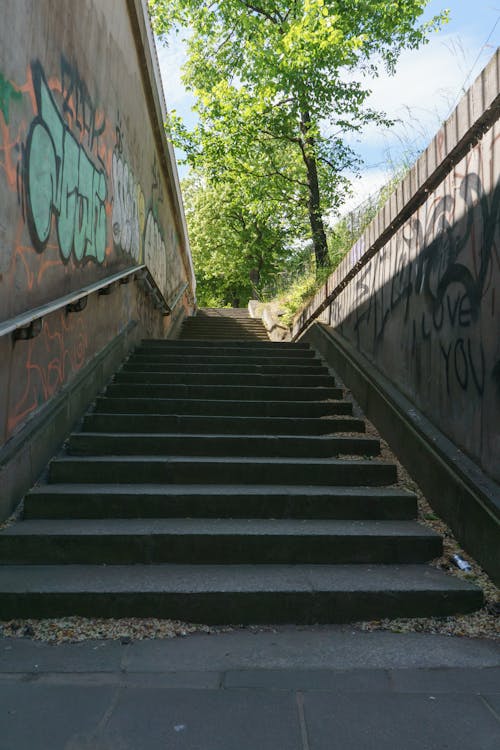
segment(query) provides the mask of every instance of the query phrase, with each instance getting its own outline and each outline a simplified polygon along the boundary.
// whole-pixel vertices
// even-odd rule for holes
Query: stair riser
[[[234,484],[276,484],[360,486],[383,486],[393,484],[396,479],[396,469],[392,465],[367,462],[316,464],[313,460],[308,464],[298,464],[284,461],[277,464],[239,461],[227,462],[214,460],[205,462],[191,461],[160,460],[154,461],[122,461],[111,458],[105,461],[92,461],[53,460],[49,467],[50,482],[104,483],[130,483],[181,484],[185,483]]]
[[[315,358],[315,353],[311,350],[280,349],[276,350],[274,345],[267,345],[264,341],[257,347],[258,342],[248,343],[236,342],[237,346],[230,346],[233,342],[229,341],[219,342],[198,342],[192,341],[174,342],[169,346],[142,346],[136,349],[135,353],[139,355],[156,356],[184,356],[209,357],[218,356],[231,357],[234,363],[238,363],[241,357],[251,357],[258,358],[261,364],[266,364],[267,359],[297,359],[306,360]]]
[[[99,397],[96,401],[96,411],[111,413],[115,412],[132,414],[136,413],[168,415],[243,416],[254,417],[291,417],[306,418],[332,416],[346,416],[352,414],[352,403],[344,401],[320,402],[282,402],[234,401],[183,399],[173,399],[153,400],[146,398],[117,398]]]
[[[127,364],[154,366],[171,365],[183,365],[188,371],[193,366],[203,367],[214,365],[219,367],[232,366],[246,369],[246,366],[270,367],[277,368],[281,373],[286,368],[297,366],[315,371],[325,367],[319,359],[311,357],[307,358],[299,357],[284,357],[240,356],[222,356],[182,355],[174,354],[170,355],[158,354],[141,354],[133,353]]]
[[[166,362],[162,364],[154,363],[137,363],[134,359],[125,363],[120,372],[124,373],[147,372],[151,373],[156,372],[173,374],[190,372],[190,374],[201,373],[216,374],[220,373],[226,375],[230,374],[257,375],[282,375],[284,371],[283,365],[268,366],[264,365],[227,365],[189,364],[171,364]],[[329,375],[326,367],[286,365],[286,376],[294,375],[311,376],[321,375],[319,376]]]
[[[352,496],[338,497],[331,495],[310,497],[306,493],[302,496],[274,496],[263,492],[259,495],[245,494],[244,487],[237,496],[223,496],[215,490],[212,495],[209,490],[202,497],[185,494],[174,496],[148,495],[147,490],[139,495],[127,495],[114,488],[107,494],[96,492],[89,494],[50,494],[50,487],[46,493],[28,494],[24,502],[24,515],[26,519],[105,518],[249,518],[360,520],[409,520],[416,517],[416,499],[410,496],[390,497],[364,497],[353,491]]]
[[[174,619],[196,623],[213,624],[337,624],[386,618],[440,616],[471,612],[481,606],[482,598],[477,591],[449,592],[444,597],[441,591],[406,592],[380,591],[331,592],[313,591],[308,592],[278,591],[248,593],[235,590],[216,591],[202,594],[185,591],[176,593],[151,591],[94,593],[75,590],[64,593],[0,593],[0,610],[4,619],[33,617],[37,618],[58,617],[73,615],[108,618],[147,617]]]
[[[197,331],[193,332],[183,331],[181,336],[177,340],[181,343],[192,340],[207,342],[208,343],[213,340],[219,341],[234,341],[236,338],[242,345],[248,342],[253,343],[261,341],[264,342],[270,342],[267,333],[235,332],[231,333],[221,334],[217,331],[201,333]]]
[[[311,401],[319,401],[325,399],[342,399],[342,392],[340,388],[326,387],[308,388],[260,386],[225,386],[179,385],[125,384],[113,383],[106,389],[106,394],[113,397],[151,397],[181,399],[186,398],[201,399],[259,401],[265,400],[274,401],[286,400]]]
[[[220,325],[212,323],[206,326],[198,324],[184,324],[182,328],[181,334],[178,340],[182,341],[190,337],[202,339],[209,337],[219,338],[230,337],[234,340],[243,338],[256,339],[261,338],[269,342],[269,338],[265,327],[261,325],[244,324],[238,323]]]
[[[265,330],[262,321],[250,318],[244,318],[222,319],[212,318],[211,320],[196,318],[190,318],[183,321],[183,329],[189,329],[193,327],[203,329],[204,327],[220,329],[224,330],[228,328],[244,328],[260,330]]]
[[[83,431],[97,432],[190,433],[198,433],[252,435],[323,435],[341,432],[364,432],[365,428],[363,420],[351,418],[319,419],[240,418],[222,417],[171,416],[111,414],[94,414],[86,416],[83,423]]]
[[[191,456],[240,456],[253,457],[257,456],[280,457],[310,457],[325,458],[342,454],[346,455],[377,456],[380,451],[379,441],[370,438],[344,437],[295,438],[289,437],[280,438],[263,436],[249,437],[234,436],[224,437],[211,435],[203,436],[183,436],[145,435],[131,436],[118,434],[110,435],[76,433],[71,436],[68,448],[68,455],[168,455]]]
[[[314,356],[314,350],[307,344],[298,344],[286,342],[272,342],[268,340],[267,342],[261,342],[257,341],[252,344],[245,343],[245,348],[257,349],[260,353],[263,350],[267,350],[276,354],[279,352],[279,356],[284,356],[284,352],[298,353],[302,356],[307,352],[310,356]],[[154,340],[143,339],[140,345],[143,348],[158,350],[171,350],[177,348],[191,349],[199,346],[195,340],[184,341],[176,340]],[[202,347],[212,350],[218,346],[218,341],[212,341],[208,342],[202,341]],[[230,347],[232,350],[241,348],[241,344],[237,339],[230,343],[224,342],[224,346]]]
[[[298,387],[314,388],[319,387],[335,387],[335,379],[328,375],[299,375],[277,374],[271,375],[261,374],[187,373],[153,373],[145,371],[140,372],[119,372],[114,376],[113,381],[120,384],[132,384],[140,387],[144,384],[175,385],[217,385],[239,386]]]
[[[441,538],[433,538],[378,536],[322,536],[266,535],[216,534],[165,534],[103,535],[82,537],[78,535],[45,535],[13,537],[0,536],[0,558],[3,564],[157,564],[161,563],[192,564],[392,564],[422,563],[442,555]]]

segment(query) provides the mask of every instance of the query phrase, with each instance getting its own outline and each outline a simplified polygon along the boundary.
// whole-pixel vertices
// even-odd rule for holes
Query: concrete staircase
[[[426,564],[442,552],[441,538],[416,522],[416,497],[396,486],[396,467],[378,459],[379,441],[364,434],[364,422],[352,416],[352,407],[309,345],[264,342],[258,335],[240,340],[212,340],[212,315],[206,315],[206,339],[171,341],[145,341],[126,362],[75,433],[70,436],[65,452],[50,463],[46,483],[34,488],[25,498],[24,519],[0,533],[0,617],[79,615],[112,617],[151,616],[209,623],[297,623],[340,622],[398,616],[439,615],[471,611],[483,603],[478,589]]]
[[[183,323],[179,338],[181,340],[194,339],[201,340],[257,340],[270,341],[267,332],[261,320],[251,318],[246,308],[203,308],[197,311],[197,315],[186,319]]]

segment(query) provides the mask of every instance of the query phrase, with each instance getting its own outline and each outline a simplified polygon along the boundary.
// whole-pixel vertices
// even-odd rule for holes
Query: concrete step
[[[143,397],[154,398],[231,400],[252,401],[318,401],[331,399],[340,400],[343,394],[341,389],[332,387],[291,387],[244,385],[194,385],[174,384],[176,385],[111,383],[106,390],[106,394],[112,397],[135,397],[139,394]]]
[[[247,341],[270,341],[266,331],[260,332],[259,333],[250,331],[246,332],[241,330],[235,331],[229,331],[222,334],[218,331],[204,331],[202,334],[199,330],[187,331],[182,330],[177,340],[178,341],[188,341],[193,339],[206,341],[215,340],[233,340],[237,339],[242,342]]]
[[[235,341],[226,340],[222,341],[173,340],[168,342],[159,342],[164,345],[155,346],[145,343],[138,347],[134,352],[141,354],[169,355],[228,356],[232,357],[237,364],[241,356],[249,356],[258,357],[261,364],[265,364],[268,358],[291,358],[312,359],[316,356],[313,350],[307,349],[282,348],[279,344],[263,342]]]
[[[148,563],[207,564],[369,564],[422,563],[442,555],[442,541],[439,535],[413,521],[345,521],[331,520],[182,518],[178,519],[34,520],[20,522],[0,532],[0,558],[3,564],[144,564]]]
[[[474,586],[426,565],[302,565],[291,568],[287,565],[205,565],[201,576],[199,566],[163,564],[126,566],[78,565],[0,566],[0,610],[4,619],[24,617],[52,617],[74,615],[93,617],[156,617],[211,624],[265,623],[293,623],[297,624],[338,623],[385,618],[446,615],[473,611],[482,605],[482,592]]]
[[[309,356],[314,356],[314,351],[309,344],[294,343],[288,342],[256,341],[253,343],[245,341],[243,348],[239,340],[228,341],[224,340],[221,347],[232,349],[233,351],[241,348],[253,350],[260,352],[274,352],[274,356],[285,356],[284,351],[296,354],[300,352],[300,356],[308,356],[304,353],[309,353]],[[199,343],[195,340],[184,341],[169,339],[143,339],[140,348],[160,350],[185,349],[191,349],[200,348],[211,350],[219,348],[219,343],[217,340],[206,341],[201,339]]]
[[[481,591],[422,563],[442,554],[441,538],[415,522],[416,497],[395,486],[397,466],[369,456],[379,453],[379,441],[363,435],[364,421],[352,418],[352,403],[344,400],[321,360],[308,345],[278,344],[262,339],[253,324],[245,326],[245,340],[228,339],[228,328],[190,322],[186,339],[174,341],[143,341],[83,421],[83,431],[71,435],[66,454],[51,461],[47,483],[32,490],[25,499],[25,519],[0,533],[0,609],[3,617],[75,615],[125,617],[156,616],[210,623],[344,622],[382,617],[440,615],[470,611],[482,605]]]
[[[244,355],[232,356],[219,355],[215,352],[210,355],[186,354],[167,354],[154,352],[147,354],[136,351],[127,362],[136,365],[141,365],[145,363],[155,365],[187,365],[189,370],[192,366],[209,366],[213,365],[222,366],[228,365],[238,367],[253,365],[260,367],[277,367],[282,369],[294,366],[306,367],[310,369],[317,369],[325,367],[320,359],[312,357],[274,357],[248,356]]]
[[[199,318],[213,317],[225,319],[230,318],[252,319],[249,314],[248,307],[239,308],[233,307],[216,308],[204,307],[198,309],[194,317]],[[188,320],[193,318],[187,318]]]
[[[324,435],[342,432],[365,432],[365,425],[363,420],[351,417],[334,417],[325,419],[264,417],[249,417],[182,415],[92,413],[85,417],[83,423],[83,431],[88,432],[166,433],[215,433],[220,434],[288,436],[299,435]]]
[[[194,339],[213,340],[218,340],[227,339],[243,341],[270,341],[266,329],[262,326],[257,327],[253,326],[243,326],[235,324],[222,329],[216,326],[207,327],[197,325],[183,326],[179,336],[178,341],[186,341]]]
[[[365,520],[408,520],[416,518],[416,497],[411,493],[396,488],[384,487],[348,487],[276,485],[161,485],[45,484],[33,488],[24,500],[24,517],[28,519],[43,518],[156,518],[182,517],[233,518],[281,518]]]
[[[248,320],[233,320],[229,321],[215,320],[207,321],[192,319],[184,322],[181,330],[180,339],[187,333],[194,331],[200,333],[203,338],[205,331],[214,332],[219,336],[223,335],[227,332],[233,333],[233,337],[237,337],[242,334],[249,332],[256,334],[263,334],[267,337],[267,332],[264,326],[260,321]]]
[[[228,456],[253,457],[257,456],[270,457],[328,457],[342,455],[375,456],[381,452],[379,440],[366,436],[301,436],[237,435],[201,434],[123,433],[80,432],[71,434],[67,450],[68,455],[94,456],[111,455],[135,455]]]
[[[154,399],[143,397],[130,396],[125,398],[115,397],[109,395],[96,398],[96,412],[117,413],[136,413],[164,415],[202,415],[252,417],[297,417],[302,418],[325,417],[335,415],[352,415],[352,403],[348,401],[259,401],[224,400],[213,398],[200,399],[190,398],[158,398]]]
[[[183,325],[178,340],[183,340],[191,338],[204,339],[210,338],[219,339],[225,338],[238,339],[255,339],[270,340],[264,326],[246,322],[245,323],[236,322],[229,324],[225,323],[222,325],[211,323],[208,325],[203,325],[199,323],[187,324]]]
[[[272,386],[282,388],[298,387],[313,388],[320,386],[335,386],[335,381],[333,377],[327,374],[288,374],[287,370],[279,374],[245,373],[199,373],[185,372],[173,373],[151,372],[143,370],[138,372],[120,371],[115,374],[112,382],[142,385],[142,383],[168,385],[205,385]]]
[[[163,363],[138,361],[133,358],[124,363],[120,371],[129,373],[140,372],[175,374],[188,372],[193,373],[211,373],[252,375],[280,375],[284,373],[283,363],[276,365],[238,364],[226,364],[188,363],[171,363],[167,360]],[[302,375],[306,376],[317,375],[328,375],[328,369],[318,362],[317,366],[286,364],[286,375]],[[316,359],[311,362],[316,363]]]
[[[237,314],[239,315],[227,316],[213,316],[207,321],[208,316],[198,315],[189,317],[184,320],[183,325],[187,326],[194,325],[219,325],[224,326],[234,324],[261,326],[263,325],[261,320],[248,316]]]
[[[124,456],[87,457],[64,457],[53,459],[49,465],[49,482],[103,483],[127,483],[180,484],[184,483],[235,484],[275,484],[365,486],[383,486],[393,484],[397,479],[396,465],[376,460],[370,460],[282,458],[198,457],[172,456]]]
[[[197,328],[201,330],[207,329],[222,330],[239,328],[253,330],[265,330],[265,328],[260,320],[249,318],[218,319],[216,318],[209,320],[201,318],[193,317],[186,319],[183,323],[183,329]]]

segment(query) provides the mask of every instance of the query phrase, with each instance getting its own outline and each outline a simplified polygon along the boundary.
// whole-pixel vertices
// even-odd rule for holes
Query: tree
[[[274,275],[288,254],[287,241],[289,229],[280,225],[279,218],[269,204],[263,203],[258,195],[251,192],[252,185],[243,178],[215,186],[202,175],[195,172],[182,182],[182,186],[194,265],[198,281],[197,288],[199,303],[203,306],[216,306],[229,304],[258,295],[258,289]]]
[[[370,89],[364,84],[366,78],[377,75],[382,66],[392,71],[402,49],[418,47],[445,18],[443,13],[424,25],[417,22],[429,0],[220,0],[150,0],[150,9],[155,30],[159,35],[179,26],[190,27],[189,59],[183,80],[196,95],[199,124],[193,133],[186,133],[175,118],[170,122],[173,133],[185,150],[189,161],[206,170],[212,180],[223,179],[223,173],[247,171],[257,183],[269,183],[271,191],[282,191],[284,199],[306,207],[317,264],[323,266],[327,259],[327,245],[322,215],[325,208],[339,201],[345,188],[342,172],[355,161],[354,153],[345,145],[344,136],[348,131],[359,130],[368,122],[387,123],[385,116],[365,106]],[[290,157],[284,170],[275,167],[284,163],[278,156],[284,148]],[[326,119],[333,133],[326,137],[320,126]]]

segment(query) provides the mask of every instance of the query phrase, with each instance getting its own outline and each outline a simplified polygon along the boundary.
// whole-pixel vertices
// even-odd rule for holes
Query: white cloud
[[[492,50],[486,50],[471,70],[480,43],[476,38],[455,34],[436,36],[426,45],[417,50],[406,51],[402,53],[394,76],[382,75],[369,81],[369,87],[372,92],[368,101],[368,105],[379,111],[384,111],[390,118],[399,121],[389,130],[373,125],[367,126],[362,133],[349,138],[350,143],[363,153],[377,150],[381,156],[375,161],[383,161],[385,152],[392,150],[420,150],[427,145],[457,103],[464,89],[468,88],[487,61]]]
[[[328,217],[328,221],[331,226],[341,217],[356,209],[362,204],[377,193],[389,180],[388,170],[382,169],[367,170],[357,177],[353,174],[347,175],[352,181],[352,196],[345,201],[337,212],[332,211]]]

